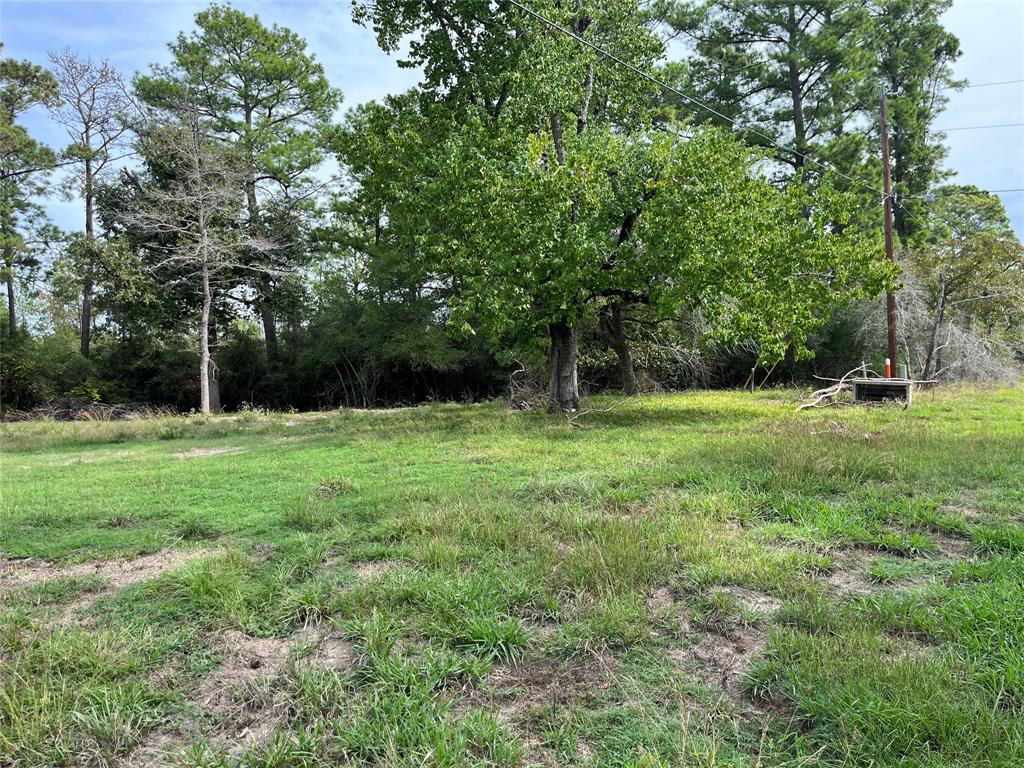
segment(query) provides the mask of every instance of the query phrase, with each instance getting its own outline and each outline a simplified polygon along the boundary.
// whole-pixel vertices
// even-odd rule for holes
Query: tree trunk
[[[217,366],[212,351],[209,362],[209,405],[210,413],[216,414],[222,412],[220,385]]]
[[[923,380],[928,380],[932,369],[933,358],[935,357],[937,338],[937,334],[944,318],[944,313],[946,306],[947,298],[943,275],[940,276],[939,287],[939,297],[937,310],[930,336],[928,349],[922,375]]]
[[[9,326],[8,333],[12,339],[16,332],[16,317],[13,260],[9,253],[9,249],[5,248],[4,263],[5,276],[4,278],[6,289],[8,309],[8,322]]]
[[[84,357],[89,357],[92,320],[93,280],[94,262],[94,244],[93,179],[92,164],[90,159],[86,159],[84,172],[85,232],[87,243],[87,249],[86,262],[83,269],[82,302],[80,324],[80,354]],[[89,137],[87,132],[85,142],[89,144]]]
[[[548,412],[579,410],[580,403],[577,368],[578,356],[578,347],[576,335],[573,329],[565,322],[549,323],[550,348],[549,353],[549,369],[550,373],[548,397]]]
[[[262,290],[263,294],[261,301],[260,311],[264,334],[268,364],[272,367],[276,364],[279,355],[279,351],[276,327],[276,320],[273,311],[266,302],[266,295],[269,291],[269,282],[265,282]]]
[[[216,360],[216,350],[218,346],[218,337],[217,324],[211,308],[211,316],[209,326],[209,390],[210,412],[214,414],[222,413],[222,408],[219,370]]]
[[[794,142],[797,153],[794,162],[797,178],[801,181],[805,180],[805,173],[807,145],[803,105],[803,89],[801,83],[801,73],[796,58],[796,44],[795,39],[800,33],[799,26],[796,19],[796,11],[795,4],[791,2],[788,8],[788,21],[789,49],[787,66],[790,90],[791,105],[793,114]]]
[[[620,379],[624,394],[631,396],[639,394],[639,388],[625,332],[622,314],[622,305],[618,302],[614,302],[602,313],[601,326],[609,346],[617,354]]]
[[[16,319],[14,273],[14,250],[11,243],[14,237],[14,225],[13,216],[7,204],[5,204],[0,218],[0,229],[4,239],[3,254],[4,279],[6,290],[8,311],[9,335],[12,339],[16,332]]]
[[[271,285],[269,279],[260,281],[258,303],[263,328],[268,365],[274,368],[279,356],[279,352],[274,311],[269,302],[269,295],[271,291]],[[250,177],[245,183],[246,202],[249,219],[250,232],[254,235],[260,235],[261,224],[259,218],[259,206],[256,193],[256,182],[254,176],[255,158],[250,158]],[[252,132],[253,107],[247,103],[244,107],[244,118],[248,136]]]
[[[211,414],[210,381],[211,358],[210,354],[209,329],[212,298],[210,285],[209,264],[204,256],[202,271],[203,303],[200,330],[200,349],[201,353],[200,368],[200,382],[201,398],[200,411],[204,414]]]
[[[92,321],[93,277],[93,259],[91,251],[87,262],[84,266],[82,293],[82,303],[80,323],[80,354],[84,357],[88,357],[90,353],[90,345]]]

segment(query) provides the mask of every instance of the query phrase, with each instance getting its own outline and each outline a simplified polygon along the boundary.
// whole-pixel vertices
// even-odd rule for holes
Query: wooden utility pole
[[[882,147],[883,186],[884,202],[884,225],[886,256],[895,266],[893,231],[893,200],[890,161],[890,150],[888,124],[885,92],[883,87],[880,92],[880,127]],[[888,345],[887,353],[892,370],[897,370],[897,359],[896,306],[895,295],[891,290],[886,293],[886,310]]]

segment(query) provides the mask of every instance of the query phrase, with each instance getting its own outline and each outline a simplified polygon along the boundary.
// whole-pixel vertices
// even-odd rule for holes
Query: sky
[[[65,47],[95,58],[107,57],[126,74],[148,70],[151,64],[169,62],[168,44],[180,31],[191,29],[194,15],[209,3],[190,0],[0,0],[0,35],[6,56],[47,64],[47,51]],[[398,67],[397,57],[381,52],[371,31],[352,23],[350,0],[234,0],[235,8],[259,15],[263,21],[289,27],[308,40],[309,48],[323,65],[331,84],[343,90],[344,109],[408,89],[418,81],[418,72]],[[1024,79],[1024,0],[956,0],[943,19],[947,28],[960,38],[963,55],[955,67],[955,75],[976,84]],[[949,131],[946,166],[957,175],[950,181],[992,189],[1024,189],[1024,126]],[[936,127],[946,129],[1024,122],[1024,82],[977,87],[951,93],[948,108],[937,120]],[[56,148],[68,143],[62,128],[51,123],[42,109],[28,113],[24,121],[33,135]],[[64,229],[81,229],[82,209],[79,201],[54,198],[45,201],[52,219]],[[1024,191],[999,194],[1020,237],[1024,238]]]

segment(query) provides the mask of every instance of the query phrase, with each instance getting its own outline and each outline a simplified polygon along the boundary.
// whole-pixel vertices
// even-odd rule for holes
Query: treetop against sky
[[[172,2],[127,2],[123,0],[5,0],[0,11],[0,32],[8,56],[46,64],[48,51],[67,46],[82,54],[98,58],[107,57],[126,74],[148,71],[151,64],[168,63],[170,56],[167,46],[179,32],[192,30],[194,15],[209,4],[200,0],[176,0]],[[264,23],[284,24],[308,40],[310,49],[322,63],[330,83],[345,94],[341,110],[405,90],[419,80],[419,72],[398,68],[397,59],[380,51],[371,31],[352,23],[350,2],[339,0],[239,0],[232,5],[245,12],[259,14]],[[963,55],[955,66],[955,75],[976,84],[1024,79],[1024,63],[1019,54],[1024,45],[1024,3],[989,0],[957,0],[944,18],[945,26],[961,40]],[[953,181],[991,189],[1024,188],[1024,127],[951,131],[946,139],[950,149],[945,165],[958,173]],[[950,95],[948,109],[936,122],[939,129],[1024,122],[1024,82],[971,88]],[[57,148],[67,142],[62,129],[48,118],[44,110],[35,110],[25,121],[34,136]],[[80,201],[52,198],[46,204],[54,221],[66,229],[79,227]],[[1018,233],[1024,235],[1024,193],[1010,192],[1000,195]]]

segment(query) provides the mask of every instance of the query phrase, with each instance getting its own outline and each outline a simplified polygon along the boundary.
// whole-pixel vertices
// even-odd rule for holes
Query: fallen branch
[[[828,387],[818,390],[812,394],[810,402],[803,403],[796,408],[798,412],[805,409],[819,407],[838,405],[836,398],[842,392],[846,390],[853,389],[851,385],[846,383],[847,379],[854,375],[862,372],[863,368],[860,366],[848,372],[834,384]]]
[[[852,389],[852,386],[841,382],[829,387],[817,391],[811,395],[812,401],[803,403],[797,407],[796,411],[817,407],[829,406],[838,404],[836,398],[842,391]]]
[[[638,397],[637,395],[631,395],[625,397],[618,402],[604,409],[590,409],[583,411],[576,412],[564,411],[565,415],[570,426],[579,428],[581,425],[577,423],[580,418],[597,413],[607,413]]]

